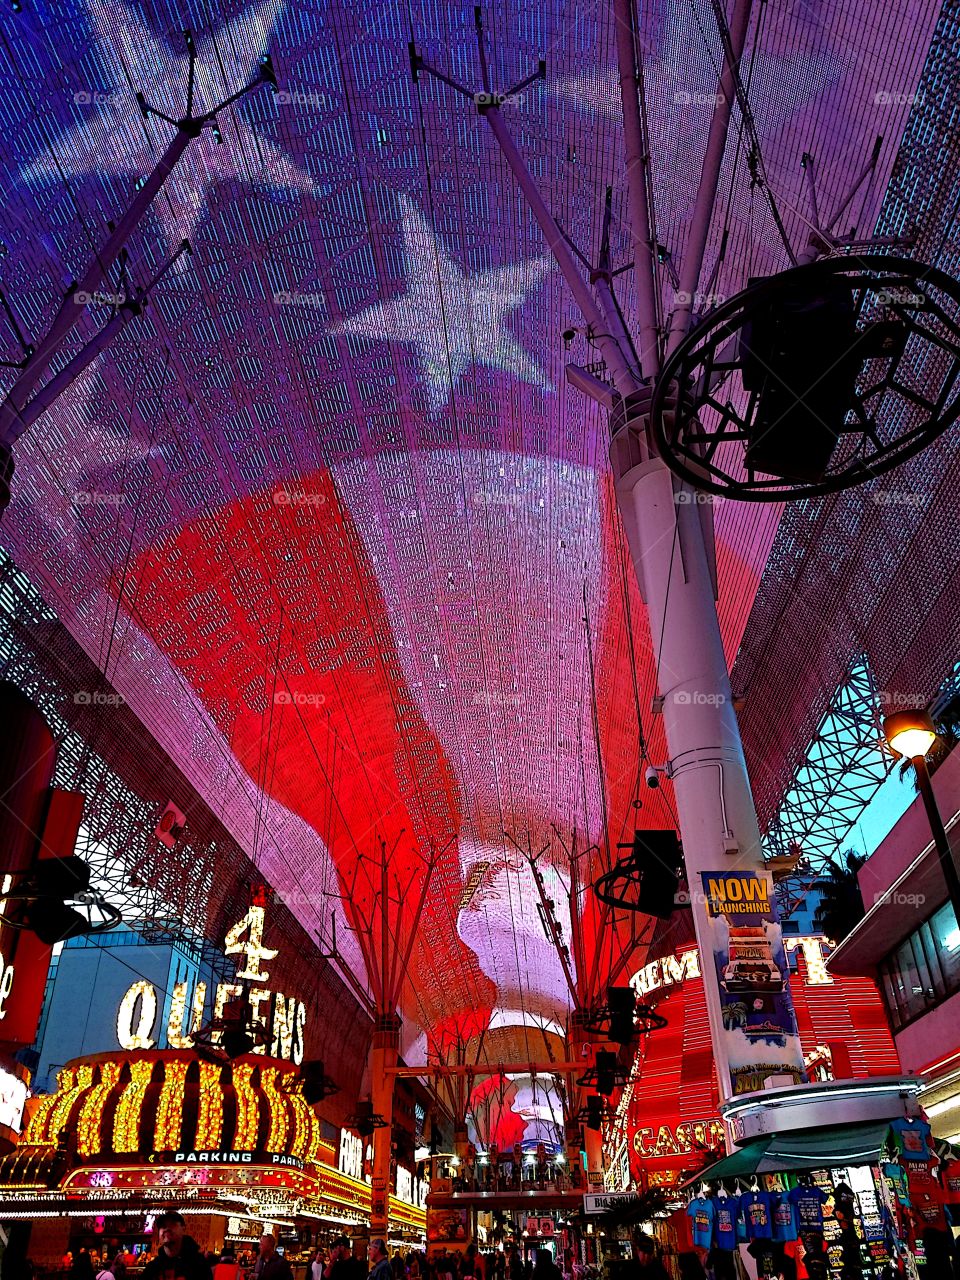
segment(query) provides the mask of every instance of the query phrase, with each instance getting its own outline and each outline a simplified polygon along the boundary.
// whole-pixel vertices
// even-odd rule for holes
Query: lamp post
[[[960,879],[947,836],[935,799],[926,762],[926,756],[936,740],[937,734],[931,717],[925,710],[896,712],[884,719],[883,728],[887,742],[896,753],[911,759],[916,772],[918,783],[957,924],[960,929]]]

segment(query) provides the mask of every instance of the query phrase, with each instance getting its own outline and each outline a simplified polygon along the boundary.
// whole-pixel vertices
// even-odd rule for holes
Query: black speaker
[[[628,1044],[633,1040],[635,1031],[635,1012],[636,996],[632,987],[609,986],[607,990],[607,1006],[610,1014],[609,1039],[620,1044]]]
[[[606,1097],[612,1095],[616,1086],[617,1058],[616,1054],[606,1051],[597,1051],[596,1058],[597,1093]]]
[[[589,1095],[586,1101],[587,1108],[586,1127],[596,1131],[601,1129],[601,1123],[604,1104],[604,1100],[601,1096]]]
[[[679,881],[679,873],[682,862],[681,846],[675,830],[643,830],[635,832],[633,844],[632,859],[640,869],[640,885],[637,905],[639,910],[654,917],[666,919],[673,913]]]
[[[865,353],[860,351],[853,296],[849,282],[836,280],[785,285],[755,309],[741,332],[740,353],[744,389],[757,395],[757,410],[746,452],[747,464],[755,470],[799,482],[822,481],[838,442],[840,430],[853,401],[856,381]]]

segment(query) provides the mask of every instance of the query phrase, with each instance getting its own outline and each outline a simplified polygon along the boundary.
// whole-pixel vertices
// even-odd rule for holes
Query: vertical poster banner
[[[772,898],[772,878],[764,872],[701,872],[718,983],[732,1091],[736,1095],[762,1090],[765,1077],[777,1074],[789,1075],[797,1084],[803,1079],[802,1052],[794,1013],[788,992],[788,970],[780,926]]]

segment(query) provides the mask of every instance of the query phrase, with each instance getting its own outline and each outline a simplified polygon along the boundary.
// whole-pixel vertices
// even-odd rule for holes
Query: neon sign
[[[229,1001],[245,993],[251,1007],[253,1024],[266,1032],[266,1042],[255,1047],[253,1052],[291,1061],[298,1066],[303,1061],[306,1018],[306,1008],[302,1001],[254,984],[266,984],[270,975],[262,964],[279,956],[278,950],[264,946],[265,908],[255,903],[226,933],[224,954],[239,956],[235,982],[218,983],[212,993],[213,1019],[219,1019]],[[140,980],[130,986],[120,1003],[117,1019],[117,1039],[122,1049],[141,1050],[155,1048],[159,1002],[157,988],[147,980]],[[198,981],[188,1004],[188,983],[180,982],[173,987],[166,1029],[166,1044],[173,1049],[190,1049],[202,1024],[208,994],[207,983]]]
[[[655,1129],[651,1126],[642,1126],[636,1130],[633,1140],[636,1153],[644,1158],[673,1157],[687,1154],[693,1151],[716,1150],[724,1147],[725,1136],[723,1123],[718,1119],[683,1122],[673,1127],[663,1123]]]
[[[636,972],[629,981],[639,995],[644,996],[668,986],[680,985],[689,979],[696,979],[702,976],[699,953],[695,947],[685,951],[653,961]],[[825,966],[825,958],[829,954],[825,938],[818,936],[784,937],[784,946],[788,953],[800,951],[805,964],[797,969],[804,986],[831,985],[835,980]]]

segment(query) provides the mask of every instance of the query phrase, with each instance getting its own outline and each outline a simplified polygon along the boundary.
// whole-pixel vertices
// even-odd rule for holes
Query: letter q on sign
[[[120,1004],[117,1019],[117,1037],[121,1048],[128,1050],[142,1050],[154,1048],[155,1043],[152,1034],[156,1020],[158,1004],[156,989],[151,983],[141,980],[131,985]]]

